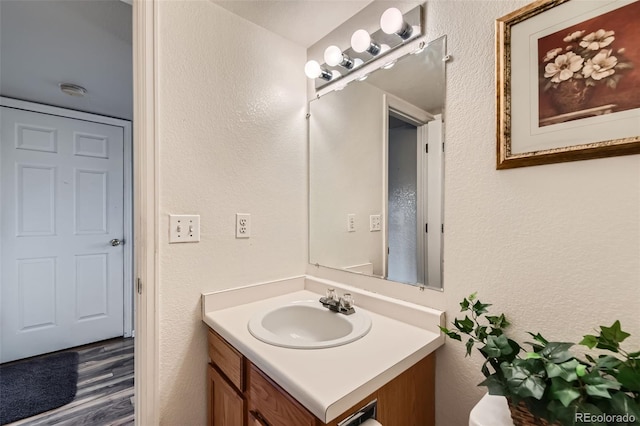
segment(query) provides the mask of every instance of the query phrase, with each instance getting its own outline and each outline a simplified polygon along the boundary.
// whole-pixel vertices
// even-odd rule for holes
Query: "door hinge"
[[[142,294],[142,282],[140,278],[137,278],[137,292],[138,294]]]
[[[441,233],[444,233],[444,224],[441,224]]]
[[[429,151],[429,149],[428,144],[425,144],[425,152],[428,153]]]
[[[425,233],[428,233],[428,223],[425,223]]]

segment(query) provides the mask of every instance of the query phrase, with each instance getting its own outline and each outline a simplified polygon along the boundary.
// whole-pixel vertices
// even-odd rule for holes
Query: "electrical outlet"
[[[347,232],[354,232],[356,231],[355,222],[355,214],[348,214],[347,217],[348,217],[347,228]]]
[[[374,232],[381,231],[381,215],[370,215],[370,232]]]
[[[250,214],[244,213],[236,213],[236,238],[250,238],[251,232],[251,221]]]
[[[169,243],[200,242],[200,215],[169,215]]]

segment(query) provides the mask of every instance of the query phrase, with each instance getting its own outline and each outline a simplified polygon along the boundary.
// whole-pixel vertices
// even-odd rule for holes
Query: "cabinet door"
[[[249,423],[248,426],[269,426],[262,418],[258,413],[254,411],[250,411],[248,414]]]
[[[244,418],[245,402],[243,398],[212,365],[208,365],[208,422],[209,426],[240,426],[244,425]]]
[[[253,365],[251,365],[248,372],[248,387],[249,411],[255,413],[254,418],[258,423],[250,423],[250,426],[259,425],[261,426],[260,421],[270,426],[316,426],[316,418],[299,403],[288,394],[269,379]]]

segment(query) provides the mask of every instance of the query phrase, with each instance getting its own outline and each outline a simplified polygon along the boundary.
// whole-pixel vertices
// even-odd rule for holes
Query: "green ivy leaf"
[[[479,300],[474,303],[472,310],[478,316],[488,312],[487,307],[491,306],[491,304],[485,304],[481,303]]]
[[[468,339],[468,340],[465,345],[466,347],[466,355],[464,356],[470,356],[475,342],[473,338]]]
[[[486,345],[482,348],[482,352],[489,358],[498,358],[503,356],[513,354],[513,349],[505,335],[501,335],[499,336],[488,336]]]
[[[633,359],[640,359],[640,351],[636,352],[633,352],[628,354],[628,358]]]
[[[561,425],[568,425],[572,426],[575,425],[575,417],[576,407],[572,405],[566,408],[559,400],[553,400],[547,405],[547,409],[549,414],[549,421],[552,422],[558,421]]]
[[[460,334],[454,331],[452,331],[444,327],[440,326],[438,326],[440,330],[452,339],[456,340],[461,341],[461,337]]]
[[[473,301],[475,300],[477,296],[477,292],[472,293],[469,297],[468,296],[469,301]]]
[[[510,324],[506,319],[503,313],[499,316],[486,316],[487,319],[490,323],[492,327],[497,328],[505,328],[509,326]]]
[[[626,415],[624,414],[633,415],[638,421],[640,418],[640,403],[636,402],[623,392],[616,392],[611,399],[611,408],[615,414]]]
[[[487,329],[489,328],[486,326],[480,326],[476,328],[474,333],[479,340],[484,341],[488,336]]]
[[[542,356],[535,352],[527,352],[526,355],[526,359],[542,359]]]
[[[576,368],[576,373],[578,377],[583,377],[587,372],[586,365],[582,364],[579,364]]]
[[[620,368],[617,377],[618,381],[627,389],[634,392],[640,392],[640,365],[636,364],[635,368],[629,365],[626,365]]]
[[[506,396],[504,392],[505,386],[496,375],[490,375],[482,382],[477,386],[483,386],[487,387],[490,395]]]
[[[540,353],[542,357],[554,363],[558,364],[567,361],[574,356],[569,352],[569,348],[573,346],[573,343],[555,342],[550,342],[544,347]]]
[[[534,334],[530,332],[527,333],[532,336],[536,342],[539,342],[542,346],[546,346],[549,343],[540,333]]]
[[[600,397],[608,399],[612,397],[611,396],[608,390],[619,390],[621,386],[617,381],[607,379],[599,375],[598,371],[593,371],[582,378],[582,380],[585,384],[585,389],[588,395]]]
[[[461,310],[461,312],[469,310],[470,303],[469,302],[467,299],[468,298],[464,298],[462,302],[460,302]]]
[[[622,361],[615,357],[608,355],[600,355],[595,364],[595,368],[606,371],[611,371],[618,368]]]
[[[551,378],[550,397],[559,401],[560,401],[564,407],[568,407],[573,401],[580,397],[580,393],[578,389],[576,389],[569,383],[563,379],[558,377]]]
[[[543,380],[537,373],[537,369],[534,364],[537,360],[514,360],[511,364],[504,362],[500,366],[510,391],[519,396],[524,398],[531,397],[540,400],[544,393],[546,386]]]
[[[545,363],[545,368],[548,378],[559,377],[569,382],[576,380],[578,376],[576,370],[576,369],[580,364],[577,360],[573,359],[560,364]]]
[[[589,347],[591,349],[593,349],[598,343],[598,339],[596,336],[592,335],[584,335],[582,341],[578,344]]]
[[[620,343],[631,335],[621,330],[621,324],[617,319],[611,327],[600,326],[601,330],[600,336],[597,347],[601,349],[605,349],[610,350],[614,352],[618,352],[619,346]]]
[[[461,320],[457,319],[454,320],[454,326],[460,331],[464,333],[469,333],[473,331],[474,323],[468,316],[465,316],[465,319]]]

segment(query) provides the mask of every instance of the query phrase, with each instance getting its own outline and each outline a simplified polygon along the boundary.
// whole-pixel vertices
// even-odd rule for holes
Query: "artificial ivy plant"
[[[482,303],[474,293],[460,302],[461,312],[467,312],[464,317],[455,319],[453,323],[454,331],[444,327],[439,327],[448,337],[460,341],[466,335],[466,356],[470,356],[475,346],[485,358],[481,370],[486,379],[478,386],[486,386],[490,394],[506,396],[512,405],[524,402],[531,413],[539,418],[569,426],[584,424],[605,426],[610,425],[640,425],[640,351],[627,352],[620,344],[631,335],[622,330],[620,322],[616,321],[609,327],[601,326],[596,335],[585,335],[579,344],[587,347],[591,352],[578,356],[569,351],[575,343],[563,342],[550,342],[539,333],[529,333],[534,341],[524,343],[531,348],[528,352],[517,342],[507,337],[505,330],[511,325],[504,314],[488,316],[490,304]]]

